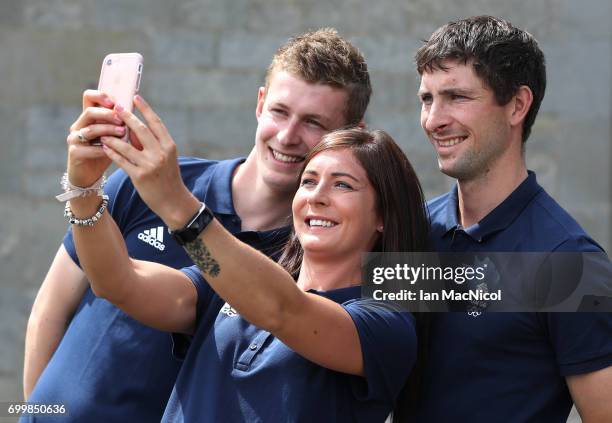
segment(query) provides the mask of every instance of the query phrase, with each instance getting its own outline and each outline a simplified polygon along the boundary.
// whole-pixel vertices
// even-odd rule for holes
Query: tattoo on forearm
[[[184,245],[185,249],[190,257],[200,270],[200,271],[213,277],[217,277],[220,272],[220,267],[217,261],[212,256],[205,244],[198,238],[191,242]]]

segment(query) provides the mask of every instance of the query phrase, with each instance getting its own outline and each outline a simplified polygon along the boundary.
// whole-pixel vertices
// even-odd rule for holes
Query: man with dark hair
[[[537,184],[535,174],[525,167],[524,146],[544,95],[546,80],[544,57],[534,37],[503,20],[487,16],[480,16],[449,23],[436,31],[415,54],[420,76],[421,124],[436,152],[440,170],[458,182],[452,191],[429,202],[433,248],[443,252],[554,252],[558,251],[597,252],[602,248]],[[584,421],[612,421],[612,313],[488,313],[443,313],[432,316],[429,347],[418,406],[411,421],[428,422],[566,422],[573,400]]]
[[[370,81],[366,63],[360,52],[333,29],[322,29],[293,38],[278,50],[267,72],[265,86],[259,88],[255,113],[258,122],[254,147],[247,158],[221,161],[186,158],[179,159],[181,175],[187,187],[212,210],[219,221],[240,239],[272,255],[286,237],[287,217],[291,215],[291,204],[305,156],[327,132],[350,124],[355,125],[362,121],[371,93]],[[94,295],[79,264],[71,231],[68,231],[36,298],[28,325],[24,374],[25,397],[32,402],[65,405],[69,415],[56,416],[62,421],[87,422],[160,421],[181,364],[172,355],[172,340],[169,334],[142,325],[108,302]],[[120,228],[131,257],[180,268],[193,264],[182,247],[168,235],[166,225],[142,202],[125,172],[119,171],[111,176],[105,189],[111,214]],[[112,111],[114,104],[105,94],[97,91],[85,91],[83,113],[71,127],[70,141],[86,141],[107,135],[117,136],[99,121],[117,124]]]
[[[419,49],[416,55],[417,70],[420,75],[438,70],[447,70],[446,64],[455,63],[470,65],[475,74],[493,93],[497,104],[502,105],[508,104],[522,85],[530,89],[533,101],[523,121],[522,142],[527,140],[544,96],[546,87],[546,72],[544,55],[535,39],[528,33],[513,26],[507,21],[485,16],[480,16],[461,21],[449,23],[436,31],[424,46]]]

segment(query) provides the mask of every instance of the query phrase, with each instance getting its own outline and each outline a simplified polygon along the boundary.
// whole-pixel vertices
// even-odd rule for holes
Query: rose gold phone
[[[133,97],[138,92],[143,68],[143,57],[138,53],[115,53],[107,55],[104,59],[102,64],[100,77],[98,86],[98,90],[102,91],[111,96],[115,102],[119,104],[129,111],[133,111]],[[122,139],[128,140],[128,133]]]

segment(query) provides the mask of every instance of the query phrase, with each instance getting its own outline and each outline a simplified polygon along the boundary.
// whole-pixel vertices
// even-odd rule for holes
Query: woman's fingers
[[[105,136],[109,136],[122,137],[125,133],[127,129],[123,126],[112,125],[106,124],[93,124],[76,131],[78,140],[80,142],[91,142],[101,137]],[[80,137],[78,136],[80,133]]]
[[[94,159],[99,159],[105,157],[105,154],[100,146],[80,145],[75,144],[71,144],[68,148],[68,152],[71,160],[74,162],[80,163]]]
[[[176,156],[176,146],[162,120],[153,110],[139,95],[134,97],[134,103],[145,119],[146,124],[143,122],[131,112],[127,110],[120,104],[116,104],[114,109],[118,117],[122,119],[125,124],[130,130],[130,136],[134,142],[132,143],[137,149],[142,150],[156,151],[161,147],[169,155]]]
[[[88,142],[81,141],[79,135],[79,131],[72,131],[67,138],[69,160],[76,161],[80,163],[93,159],[97,159],[105,157],[105,155],[100,145],[92,145]]]
[[[88,90],[83,93],[83,112],[70,127],[70,131],[66,139],[68,146],[68,156],[67,171],[71,182],[78,186],[88,186],[100,177],[111,162],[100,145],[93,145],[93,141],[105,136],[123,136],[126,132],[123,121],[117,117],[112,108],[114,103],[107,94],[94,90]]]
[[[118,126],[122,126],[123,122],[112,109],[108,109],[99,107],[95,107],[87,107],[70,127],[71,131],[78,130],[82,128],[93,124],[100,123],[112,124]]]
[[[148,125],[151,131],[155,136],[161,145],[165,145],[167,141],[171,139],[170,135],[161,118],[157,115],[146,101],[141,97],[141,96],[137,95],[134,98],[134,104],[140,112],[144,118]]]
[[[144,148],[138,137],[134,132],[130,132],[129,135],[129,141],[131,145],[140,151],[142,151]]]
[[[128,144],[118,139],[105,138],[103,141],[102,150],[105,155],[114,163],[128,174],[128,176],[133,177],[138,170],[138,166],[133,163],[121,153],[114,149],[113,147],[117,147]]]
[[[119,138],[110,136],[101,138],[102,145],[113,150],[115,153],[120,155],[136,167],[143,167],[147,165],[148,160],[144,152],[138,150],[128,143]]]
[[[96,90],[88,89],[83,92],[83,97],[82,101],[83,109],[84,110],[89,107],[98,106],[104,107],[110,109],[114,108],[114,102],[112,98],[104,92]]]
[[[124,122],[126,126],[130,129],[131,133],[136,135],[138,140],[145,150],[150,149],[158,149],[159,143],[157,139],[150,129],[132,113],[119,104],[116,104],[114,109],[119,118]]]
[[[109,159],[104,153],[101,146],[93,146],[88,144],[80,143],[77,139],[75,142],[76,134],[71,134],[68,138],[69,142],[68,149],[68,156],[67,171],[71,182],[75,185],[84,187],[89,185],[98,180],[110,163]]]

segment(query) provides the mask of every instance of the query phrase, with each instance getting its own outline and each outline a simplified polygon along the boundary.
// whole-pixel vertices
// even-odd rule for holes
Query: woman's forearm
[[[195,326],[197,292],[188,277],[178,270],[157,263],[134,260],[130,258],[122,235],[114,221],[108,212],[104,212],[101,219],[92,226],[73,226],[74,239],[80,261],[95,294],[106,299],[140,322],[160,330],[187,333],[192,333]],[[97,210],[96,201],[88,199],[78,200],[73,207],[73,213],[78,216],[89,216]]]
[[[92,226],[72,226],[74,240],[81,266],[87,275],[93,291],[97,295],[105,298],[114,303],[118,304],[123,301],[130,287],[131,273],[133,273],[133,265],[129,257],[125,243],[118,228],[108,212],[104,212],[101,218]],[[76,198],[71,201],[71,208],[74,215],[81,218],[93,216],[99,208],[102,198],[95,196],[82,198]]]
[[[271,332],[275,332],[283,324],[285,311],[294,309],[304,298],[304,294],[297,286],[289,274],[279,265],[258,251],[236,239],[214,219],[195,241],[185,245],[186,250],[213,289],[248,321]]]

